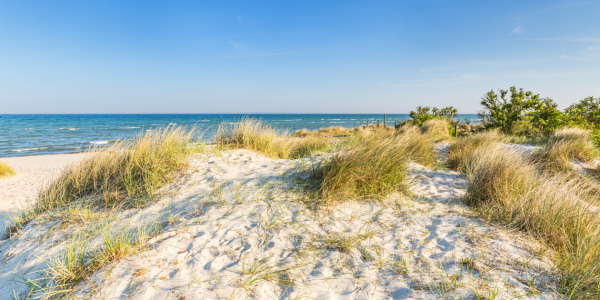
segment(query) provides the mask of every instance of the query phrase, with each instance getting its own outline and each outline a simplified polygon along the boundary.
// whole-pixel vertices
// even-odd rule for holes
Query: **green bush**
[[[492,90],[484,95],[480,103],[484,109],[478,113],[486,129],[497,128],[503,133],[531,136],[544,136],[550,134],[563,124],[563,113],[557,109],[557,104],[550,98],[540,98],[539,94],[534,94],[530,91],[524,91],[522,88],[518,90],[514,86],[507,90],[499,90],[497,94]],[[510,98],[507,97],[510,90]]]

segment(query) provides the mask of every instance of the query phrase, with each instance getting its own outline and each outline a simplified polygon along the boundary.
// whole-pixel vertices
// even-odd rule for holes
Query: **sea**
[[[4,115],[0,114],[0,157],[8,157],[53,154],[73,153],[86,151],[92,147],[103,147],[120,140],[130,139],[147,132],[170,126],[179,126],[188,128],[196,127],[198,134],[197,138],[210,143],[219,124],[231,125],[246,117],[259,119],[268,124],[290,133],[301,129],[314,130],[332,126],[350,128],[371,123],[383,122],[384,114],[76,114],[66,114]],[[409,119],[408,114],[386,114],[386,125],[393,126],[396,121]],[[460,115],[460,119],[468,119],[475,123],[480,119],[474,114]]]

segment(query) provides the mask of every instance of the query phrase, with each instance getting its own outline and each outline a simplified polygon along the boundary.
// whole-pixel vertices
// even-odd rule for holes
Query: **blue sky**
[[[478,111],[480,97],[488,90],[516,85],[554,99],[563,107],[586,96],[600,96],[600,1],[423,1],[42,1],[0,1],[0,113],[351,113],[406,113],[418,105],[442,106],[453,105],[464,114]]]

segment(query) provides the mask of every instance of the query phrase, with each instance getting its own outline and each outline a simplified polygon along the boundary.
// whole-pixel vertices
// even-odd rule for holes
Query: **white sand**
[[[47,155],[18,157],[2,158],[1,161],[11,166],[16,173],[15,176],[0,178],[0,236],[3,235],[6,219],[6,214],[12,213],[19,209],[29,206],[34,200],[41,186],[54,178],[69,164],[77,162],[87,154],[81,153],[76,154],[69,154]]]
[[[461,202],[466,182],[461,174],[449,171],[434,171],[416,164],[411,165],[414,198],[394,195],[383,201],[370,203],[349,201],[333,207],[330,211],[309,209],[302,201],[303,192],[297,188],[306,174],[298,170],[311,159],[293,161],[272,159],[244,150],[234,150],[219,155],[207,154],[191,157],[191,171],[165,190],[159,200],[145,209],[124,211],[104,220],[113,231],[124,226],[134,227],[157,222],[162,226],[161,233],[150,240],[147,250],[106,266],[78,286],[75,294],[76,298],[111,299],[213,299],[222,298],[245,299],[291,299],[304,297],[320,299],[423,299],[454,298],[475,299],[477,295],[507,299],[518,297],[541,299],[558,299],[551,275],[555,269],[547,257],[552,251],[543,251],[537,242],[519,233],[484,224]],[[93,224],[62,225],[59,220],[29,224],[16,236],[0,243],[0,299],[11,299],[14,293],[24,297],[29,291],[26,280],[42,283],[47,262],[55,258],[75,235],[85,232],[94,246],[101,237],[102,230]],[[362,236],[347,252],[336,249],[329,240]]]

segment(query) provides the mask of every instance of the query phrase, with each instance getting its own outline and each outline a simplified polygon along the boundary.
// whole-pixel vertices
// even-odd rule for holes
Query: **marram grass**
[[[15,175],[15,173],[12,168],[8,165],[2,162],[0,162],[0,178],[10,176]]]
[[[504,140],[504,137],[496,131],[487,131],[457,138],[454,143],[450,144],[448,155],[448,164],[450,168],[463,172],[465,171],[465,164],[477,149],[483,146]]]
[[[378,132],[360,137],[360,142],[349,143],[347,148],[341,150],[331,155],[314,168],[312,174],[313,182],[317,183],[317,197],[328,206],[336,202],[348,199],[361,199],[383,197],[395,192],[407,190],[408,184],[407,179],[408,163],[412,161],[426,165],[432,165],[436,163],[436,153],[430,136],[424,135],[417,130],[413,130],[402,134],[383,132]]]
[[[565,274],[562,283],[562,291],[569,298],[586,298],[597,299],[600,295],[600,212],[597,207],[590,205],[590,197],[600,196],[577,180],[565,174],[550,175],[539,171],[536,165],[518,153],[507,149],[498,143],[492,143],[477,148],[463,163],[469,186],[465,199],[468,204],[474,207],[487,218],[503,222],[536,236],[550,245],[557,252],[557,265]]]
[[[539,160],[543,163],[546,169],[553,171],[568,171],[572,169],[571,164],[571,160],[577,160],[587,162],[599,157],[599,151],[596,147],[591,137],[591,131],[577,128],[564,128],[558,130],[550,136],[547,143],[543,146],[541,151],[538,156]]]
[[[309,156],[319,152],[327,151],[331,146],[331,140],[325,137],[320,137],[311,135],[289,138],[287,131],[277,129],[267,124],[260,120],[249,118],[243,118],[231,126],[223,124],[219,126],[215,137],[215,141],[219,147],[227,147],[242,148],[259,152],[273,158],[292,159],[300,158]]]
[[[98,196],[102,199],[104,205],[111,206],[128,205],[133,206],[144,203],[147,199],[151,198],[158,188],[171,181],[177,173],[183,170],[187,165],[187,156],[191,150],[190,143],[193,130],[186,130],[179,128],[166,128],[166,129],[150,132],[134,140],[119,142],[106,149],[93,153],[81,162],[63,171],[58,178],[42,189],[35,204],[35,211],[39,213],[67,205],[83,197]]]

